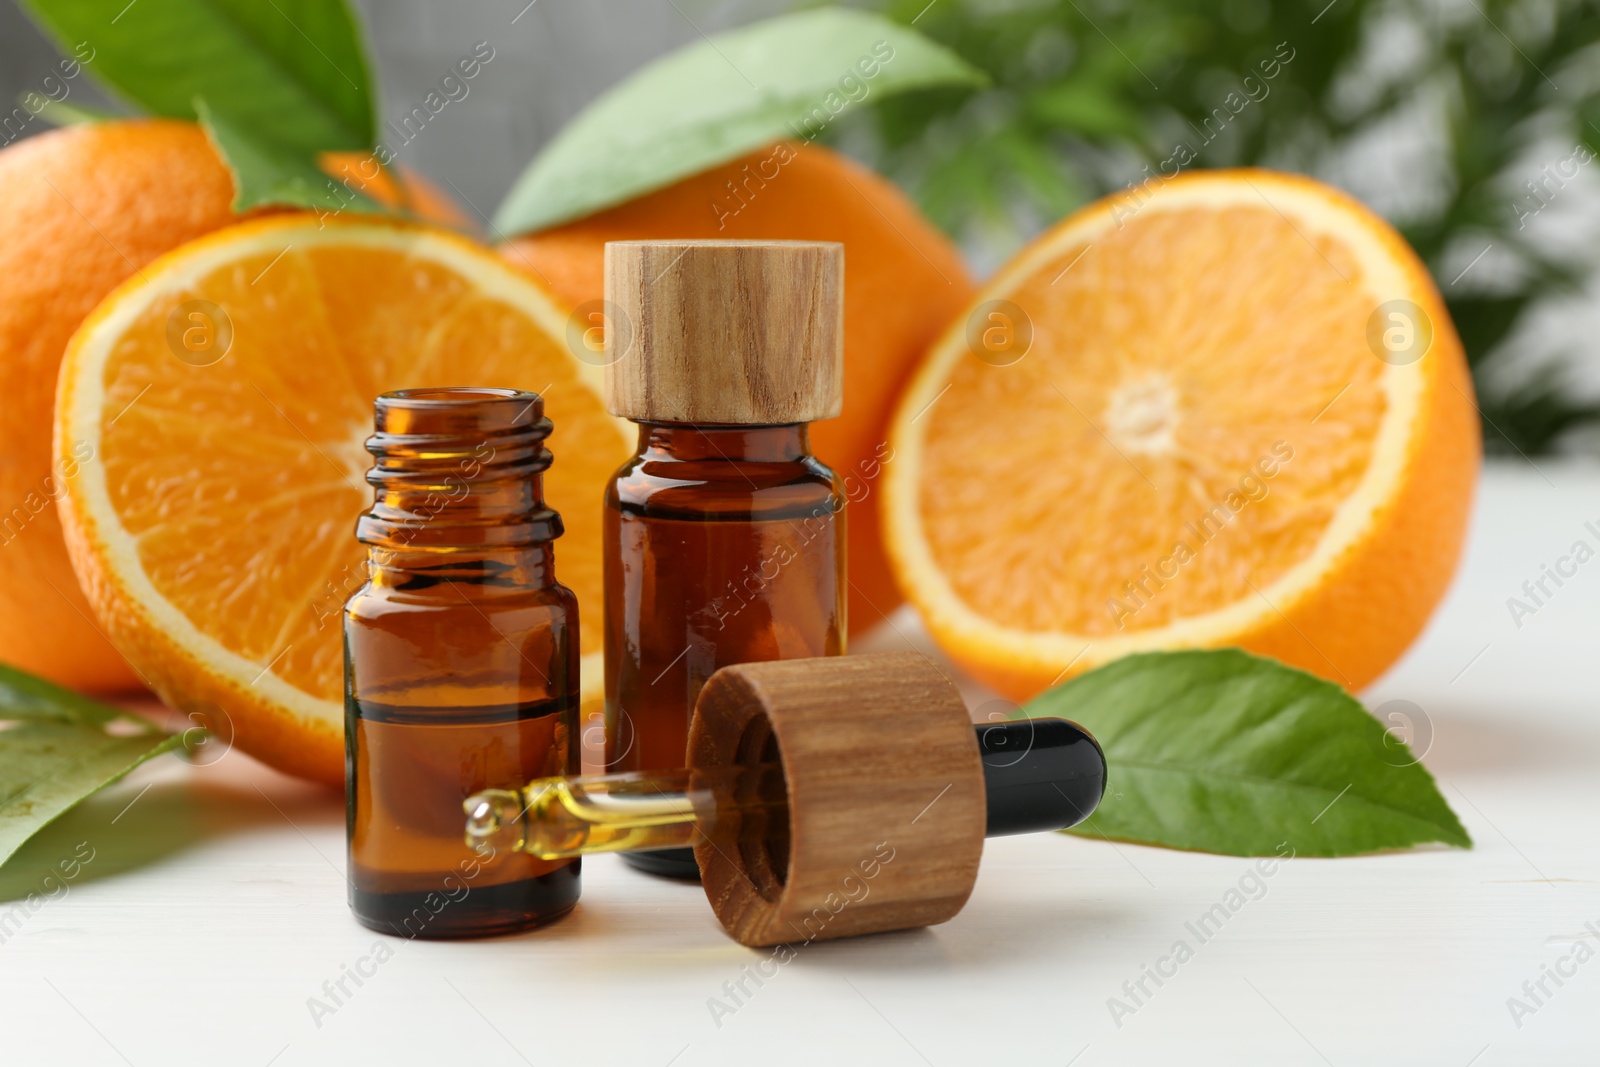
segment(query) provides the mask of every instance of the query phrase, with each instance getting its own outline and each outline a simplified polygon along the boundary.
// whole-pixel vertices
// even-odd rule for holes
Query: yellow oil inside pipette
[[[787,800],[781,766],[774,764],[749,766],[536,779],[517,790],[492,789],[477,793],[462,803],[467,817],[466,839],[469,846],[517,850],[551,860],[597,853],[693,847],[705,842],[775,839],[787,834]]]

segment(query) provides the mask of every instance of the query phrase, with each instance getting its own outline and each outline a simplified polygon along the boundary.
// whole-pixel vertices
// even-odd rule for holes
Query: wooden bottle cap
[[[805,422],[837,416],[841,410],[843,354],[843,245],[833,242],[664,240],[608,242],[605,246],[605,296],[612,327],[605,330],[605,382],[608,407],[613,414],[640,421],[737,425],[764,425]]]
[[[706,843],[695,848],[703,885],[715,913],[731,937],[748,946],[797,943],[924,926],[949,920],[963,907],[975,883],[986,827],[985,775],[964,701],[952,683],[926,658],[916,653],[887,654],[744,664],[721,669],[708,680],[697,702],[689,739],[689,766],[699,768],[777,760],[785,771],[789,816],[788,848],[764,840],[734,846]]]

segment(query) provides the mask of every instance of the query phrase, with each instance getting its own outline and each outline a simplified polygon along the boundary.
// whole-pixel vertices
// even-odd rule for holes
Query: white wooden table
[[[1370,705],[1403,698],[1423,708],[1434,734],[1426,761],[1478,844],[1472,852],[1437,849],[1362,859],[1289,861],[1204,945],[1185,928],[1243,878],[1253,862],[1049,835],[990,841],[974,899],[956,920],[932,930],[810,946],[735,1005],[727,990],[762,956],[724,938],[698,889],[634,874],[612,856],[585,861],[584,901],[568,920],[526,935],[478,943],[398,942],[357,927],[345,907],[342,797],[276,775],[237,753],[199,769],[168,757],[60,820],[0,875],[0,942],[0,1065],[562,1064],[656,1066],[710,1064],[1137,1064],[1410,1065],[1595,1064],[1600,1053],[1600,853],[1600,562],[1589,562],[1518,629],[1505,602],[1580,539],[1600,549],[1600,469],[1542,461],[1487,470],[1465,570],[1422,642],[1366,696]],[[1107,1005],[1183,938],[1195,955],[1116,1021]],[[23,893],[84,841],[94,854],[64,889],[31,909]],[[1557,967],[1573,973],[1534,1002],[1523,988]],[[350,969],[370,973],[335,1003],[324,988]],[[711,998],[738,1009],[713,1019]],[[1513,1019],[1509,997],[1535,1009]],[[913,619],[899,617],[899,629],[918,640]],[[314,1018],[311,997],[334,1008]]]

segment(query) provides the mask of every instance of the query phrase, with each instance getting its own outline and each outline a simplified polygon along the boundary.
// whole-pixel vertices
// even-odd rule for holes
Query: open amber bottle
[[[605,283],[613,320],[607,332],[606,390],[610,412],[639,422],[638,448],[606,488],[604,515],[606,770],[612,773],[684,767],[692,709],[707,678],[727,664],[840,655],[845,643],[845,502],[834,474],[810,452],[807,423],[839,414],[841,402],[843,249],[838,243],[687,241],[608,242]],[[692,878],[700,873],[690,849],[627,854],[629,864],[657,873]]]
[[[345,607],[347,799],[350,904],[359,922],[404,937],[459,937],[505,933],[550,921],[572,909],[580,893],[580,863],[466,847],[456,813],[462,800],[486,788],[514,788],[529,778],[578,772],[576,721],[578,682],[577,607],[573,594],[555,581],[552,541],[562,533],[561,518],[543,503],[542,474],[552,460],[543,443],[552,428],[537,394],[503,389],[418,389],[385,394],[376,401],[376,434],[367,442],[376,462],[367,479],[375,488],[375,505],[359,521],[357,536],[369,548],[369,581]]]

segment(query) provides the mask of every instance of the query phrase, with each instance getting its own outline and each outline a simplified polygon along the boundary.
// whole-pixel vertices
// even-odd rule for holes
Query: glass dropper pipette
[[[787,790],[780,763],[536,779],[515,790],[483,790],[464,801],[467,844],[522,851],[550,860],[603,852],[643,851],[752,840],[780,841],[788,835]],[[1088,731],[1065,719],[1037,718],[976,725],[975,730],[984,771],[988,837],[1063,829],[1087,819],[1103,796],[1106,778],[1103,752]]]

